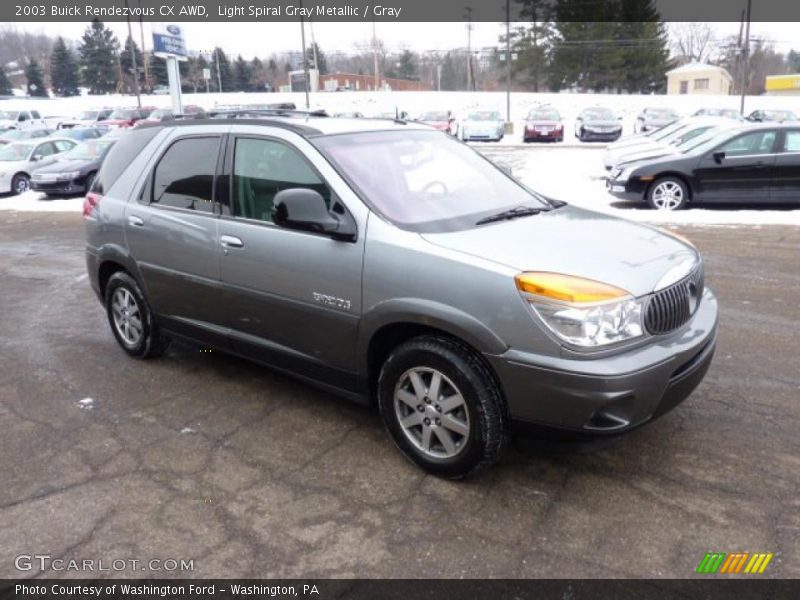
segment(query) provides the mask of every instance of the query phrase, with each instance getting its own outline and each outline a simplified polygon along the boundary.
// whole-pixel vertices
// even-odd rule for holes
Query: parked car
[[[691,116],[708,116],[723,117],[738,120],[742,120],[742,117],[739,111],[734,109],[714,108],[700,108]]]
[[[678,120],[680,116],[675,110],[667,108],[655,107],[649,107],[642,110],[636,118],[634,125],[634,132],[639,133],[643,133],[648,131],[662,128]]]
[[[730,203],[744,202],[756,204],[763,203],[800,203],[800,180],[797,175],[800,170],[800,126],[772,124],[732,128],[713,136],[682,155],[673,155],[632,164],[609,179],[608,186],[610,193],[619,198],[638,201],[645,200],[651,208],[662,210],[675,210],[705,202]]]
[[[12,143],[0,148],[0,193],[11,193],[20,194],[26,192],[30,189],[30,181],[31,173],[37,168],[50,164],[56,159],[57,155],[72,149],[76,144],[75,140],[47,138],[41,141],[33,140]]]
[[[47,128],[46,123],[37,110],[6,110],[0,112],[0,131],[14,129],[43,129]]]
[[[503,139],[505,131],[505,121],[498,111],[490,110],[477,110],[468,113],[465,119],[459,124],[459,137],[464,141],[499,141]]]
[[[63,129],[58,131],[58,136],[64,138],[73,139],[79,142],[95,139],[101,137],[106,131],[102,129],[89,127],[82,127],[80,128],[73,128]]]
[[[132,127],[136,122],[144,117],[142,113],[137,108],[121,108],[113,110],[107,118],[99,122],[97,126],[111,128],[125,128]]]
[[[63,120],[60,125],[60,129],[66,129],[80,127],[95,127],[101,122],[109,118],[114,109],[110,108],[103,108],[101,109],[94,109],[82,111],[76,115],[73,119]]]
[[[357,401],[376,404],[394,442],[411,461],[442,477],[464,477],[487,467],[500,458],[514,423],[548,425],[581,436],[615,435],[655,419],[682,401],[703,378],[713,355],[717,334],[717,302],[704,283],[701,255],[689,243],[650,227],[548,200],[506,174],[468,146],[420,124],[361,119],[302,118],[233,121],[212,120],[177,122],[131,130],[111,149],[85,201],[87,270],[117,343],[132,358],[155,357],[174,336],[255,360]],[[222,175],[231,186],[215,185]]]
[[[349,112],[340,112],[333,114],[333,117],[338,118],[364,118],[364,116],[361,112],[355,111],[351,111]]]
[[[156,123],[164,121],[174,120],[175,116],[172,110],[168,109],[155,109],[147,116],[135,122],[134,127],[136,127],[151,123]]]
[[[681,122],[680,126],[668,131],[666,127],[663,134],[648,138],[647,142],[604,151],[603,157],[604,165],[608,171],[623,164],[647,158],[654,158],[671,154],[688,142],[710,132],[736,127],[738,123],[729,119],[717,117],[692,117]]]
[[[798,116],[793,112],[789,110],[757,110],[750,113],[746,118],[747,120],[755,122],[775,122],[798,121]]]
[[[564,129],[561,115],[555,108],[549,107],[537,107],[530,110],[526,118],[523,134],[523,142],[540,141],[549,141],[558,142],[563,141],[564,135]]]
[[[185,117],[192,116],[200,118],[206,116],[206,111],[202,106],[189,104],[183,106],[183,111],[182,115]]]
[[[447,110],[436,110],[434,111],[427,111],[420,114],[417,120],[418,121],[443,132],[453,135],[457,132],[457,123],[451,111]]]
[[[574,130],[575,136],[581,141],[616,141],[621,137],[623,128],[622,123],[622,117],[618,115],[610,109],[602,107],[592,107],[584,109],[580,112],[575,121]]]
[[[92,139],[76,146],[72,149],[59,155],[54,162],[46,166],[34,170],[31,177],[31,186],[33,190],[43,192],[49,196],[56,195],[66,195],[80,193],[87,193],[108,151],[114,144],[116,140]]]
[[[49,129],[11,129],[1,132],[0,133],[0,145],[5,145],[13,142],[45,137],[51,136],[54,132]]]

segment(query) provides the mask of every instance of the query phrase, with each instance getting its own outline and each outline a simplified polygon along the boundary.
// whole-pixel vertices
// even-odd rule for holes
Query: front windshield
[[[555,121],[560,120],[560,115],[556,110],[552,109],[536,109],[530,111],[528,115],[528,120],[542,120]]]
[[[84,111],[79,113],[77,117],[78,120],[93,120],[97,118],[99,111]]]
[[[91,140],[77,146],[63,155],[64,160],[93,160],[99,158],[113,145],[114,141],[102,140]]]
[[[726,128],[717,126],[704,129],[696,135],[686,138],[680,143],[676,145],[676,150],[683,153],[689,153],[693,152],[695,148],[705,145],[708,141],[717,139]]]
[[[797,117],[792,111],[776,110],[774,111],[764,111],[764,113],[769,120],[780,121],[795,121],[799,119]]]
[[[656,141],[667,143],[677,135],[692,126],[684,122],[677,122],[657,130],[657,133],[651,137]]]
[[[0,161],[15,161],[26,160],[35,146],[28,144],[16,143],[5,146],[0,152]]]
[[[468,146],[433,131],[379,131],[318,137],[314,141],[379,213],[399,226],[422,232],[450,231],[474,226],[477,220],[500,211],[522,206],[544,209],[550,208],[547,202],[507,175]]]
[[[701,155],[715,148],[724,141],[730,138],[731,134],[729,129],[715,129],[707,132],[706,134],[687,143],[687,147],[682,150],[683,153],[693,155]]]
[[[422,114],[421,121],[430,121],[443,122],[448,120],[448,114],[445,112],[427,112]]]
[[[467,119],[469,121],[496,121],[500,120],[499,112],[493,111],[478,111],[470,113]]]
[[[0,119],[5,120],[17,120],[19,113],[18,111],[11,111],[13,112],[5,111],[0,111]]]
[[[585,120],[612,120],[616,119],[614,112],[609,109],[601,108],[591,108],[584,111],[583,115]]]
[[[679,146],[703,134],[712,128],[712,125],[707,125],[690,127],[671,136],[665,142],[671,145]]]

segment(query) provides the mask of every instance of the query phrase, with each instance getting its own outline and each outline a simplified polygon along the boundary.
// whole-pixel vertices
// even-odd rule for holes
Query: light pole
[[[139,88],[139,82],[138,80],[139,76],[135,52],[135,43],[132,36],[132,31],[130,19],[127,15],[129,11],[128,4],[128,0],[125,0],[127,29],[129,34],[130,46],[128,49],[131,55],[134,89],[137,99],[137,107],[141,109],[141,100]]]
[[[506,99],[507,117],[506,122],[511,124],[510,111],[511,64],[510,26],[510,0],[506,0],[506,82]]]
[[[302,55],[302,61],[304,76],[304,81],[305,97],[306,109],[310,109],[309,90],[310,82],[309,78],[308,63],[306,51],[304,19],[302,16],[302,9],[303,5],[302,0],[300,1],[301,15],[300,19],[301,31]]]
[[[743,58],[741,88],[740,111],[741,116],[744,116],[744,111],[746,90],[749,77],[749,57],[751,9],[752,0],[748,0],[746,14],[746,26],[745,39],[743,51]]]

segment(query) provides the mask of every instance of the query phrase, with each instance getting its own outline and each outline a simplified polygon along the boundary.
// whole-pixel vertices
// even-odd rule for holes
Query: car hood
[[[615,119],[610,120],[584,120],[583,125],[587,127],[621,127],[621,122]]]
[[[80,171],[87,167],[91,166],[95,161],[93,160],[72,160],[62,159],[36,170],[37,173],[54,173],[74,171]]]
[[[690,258],[698,259],[696,251],[686,244],[651,227],[568,205],[539,215],[479,226],[469,230],[447,233],[421,234],[428,242],[522,271],[554,272],[583,277],[607,283],[624,289],[638,297],[652,292],[667,272]]]
[[[629,166],[632,163],[650,160],[667,156],[674,156],[683,157],[684,155],[677,151],[674,146],[665,145],[642,148],[620,155],[614,166],[619,167]]]

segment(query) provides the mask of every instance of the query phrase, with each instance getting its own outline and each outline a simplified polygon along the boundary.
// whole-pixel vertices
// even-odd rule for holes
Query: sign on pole
[[[163,31],[153,32],[153,52],[155,56],[165,58],[167,62],[167,70],[173,113],[178,115],[183,113],[182,103],[180,73],[177,61],[187,60],[187,52],[181,27],[174,24],[167,24]]]

